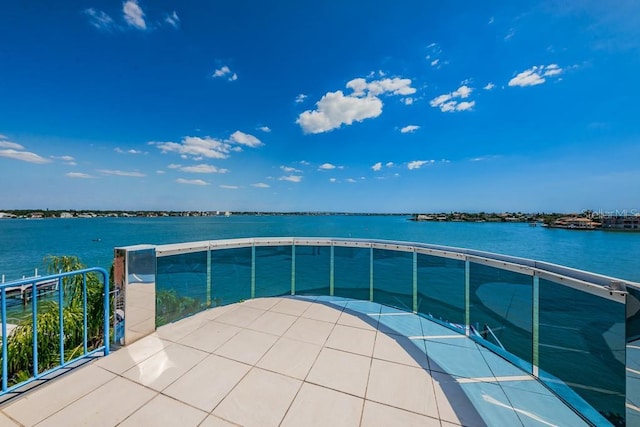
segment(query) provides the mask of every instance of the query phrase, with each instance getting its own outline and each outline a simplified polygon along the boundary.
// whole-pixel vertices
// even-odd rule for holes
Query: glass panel
[[[640,290],[627,287],[628,292],[626,308],[627,315],[626,322],[626,373],[627,425],[640,425]]]
[[[505,350],[530,364],[533,356],[533,336],[532,332],[533,314],[532,309],[533,277],[476,263],[470,263],[470,323],[482,337],[491,343],[499,347],[503,346]],[[530,372],[530,366],[520,363],[516,358],[509,359]]]
[[[125,329],[125,343],[130,344],[139,339],[154,332],[156,327],[155,319],[156,315],[155,310],[157,301],[156,296],[155,278],[157,257],[154,248],[147,249],[133,250],[127,252],[127,279],[125,293],[124,325]]]
[[[207,272],[207,251],[195,252],[161,257],[157,257],[156,296],[156,327],[181,319],[204,309],[206,304]]]
[[[226,305],[251,298],[251,284],[252,250],[251,246],[243,248],[237,248],[211,251],[211,273],[212,289],[211,294],[212,306]]]
[[[418,312],[459,326],[464,329],[465,317],[465,261],[461,260],[418,254],[417,258],[418,292]]]
[[[371,250],[367,248],[334,247],[334,295],[344,297],[365,300],[370,300],[370,256]]]
[[[373,300],[378,303],[387,305],[411,312],[413,311],[413,253],[389,250],[378,249],[374,249],[373,254],[373,271],[374,285]]]
[[[295,294],[302,295],[329,295],[330,279],[330,263],[331,247],[327,246],[296,246],[295,287]]]
[[[579,395],[615,425],[624,425],[625,401],[625,338],[624,334],[625,306],[621,304],[559,284],[546,280],[540,280],[539,293],[540,320],[539,343],[540,377],[572,404],[576,400],[556,386],[559,379],[567,384]]]
[[[286,246],[264,246],[255,248],[256,255],[255,278],[255,297],[264,297],[286,295],[291,295],[292,253],[292,246],[288,245]]]

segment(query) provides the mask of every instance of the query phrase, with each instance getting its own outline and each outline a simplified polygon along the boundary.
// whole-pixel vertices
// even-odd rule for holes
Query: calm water
[[[42,274],[44,270],[43,258],[48,255],[77,255],[86,265],[109,268],[114,247],[145,243],[162,244],[225,238],[286,236],[309,237],[340,237],[369,238],[410,241],[469,248],[551,262],[633,281],[640,282],[640,233],[564,230],[530,226],[523,223],[495,223],[413,222],[404,217],[370,216],[233,216],[228,218],[222,217],[120,218],[19,220],[15,219],[0,220],[0,273],[10,280],[32,275],[35,267]]]

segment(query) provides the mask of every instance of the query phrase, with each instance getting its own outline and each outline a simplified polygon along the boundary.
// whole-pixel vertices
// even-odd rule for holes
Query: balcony
[[[109,355],[3,406],[2,414],[24,425],[84,424],[123,425],[155,424],[208,425],[330,425],[583,425],[632,424],[638,420],[639,361],[637,284],[545,263],[467,250],[409,243],[331,239],[245,239],[117,248],[113,273],[117,290],[115,338],[123,347]]]

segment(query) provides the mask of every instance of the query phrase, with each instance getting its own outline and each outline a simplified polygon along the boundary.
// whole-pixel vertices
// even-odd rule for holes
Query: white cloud
[[[169,15],[165,18],[165,22],[174,27],[174,28],[178,28],[180,23],[180,19],[175,11],[173,11],[171,15]]]
[[[329,178],[329,181],[332,183],[336,183],[337,181],[337,179],[335,178]]]
[[[394,163],[392,162],[388,162],[384,165],[388,168],[390,168],[394,166]]]
[[[356,180],[352,178],[348,178],[347,180],[346,178],[346,182],[350,183],[354,183],[358,182]]]
[[[131,149],[125,151],[118,147],[117,147],[113,150],[120,154],[143,154],[143,152],[139,150]]]
[[[279,178],[278,179],[278,180],[283,181],[287,181],[297,183],[301,182],[303,177],[298,175],[289,175],[287,176],[283,176]]]
[[[306,95],[301,93],[296,96],[295,101],[296,103],[300,103],[304,102],[304,101],[308,96]]]
[[[4,138],[0,138],[0,148],[5,148],[17,150],[24,150],[24,148],[22,145],[5,140],[1,140]]]
[[[300,114],[296,121],[301,127],[305,133],[323,133],[338,128],[344,124],[351,125],[354,121],[359,122],[369,118],[374,118],[378,116],[382,113],[382,101],[376,97],[363,97],[345,96],[341,90],[334,92],[330,92],[324,95],[316,105],[317,109],[313,111],[308,110]]]
[[[200,165],[189,166],[180,168],[181,171],[191,173],[216,173],[223,174],[229,172],[229,169],[217,168],[216,166],[204,164],[198,164]]]
[[[145,177],[145,174],[139,172],[133,171],[131,172],[116,170],[115,170],[102,169],[97,171],[106,175],[111,175],[129,177]]]
[[[401,99],[401,103],[402,102],[406,105],[412,105],[414,102],[414,98],[410,97],[406,97],[406,98]]]
[[[177,169],[181,167],[181,165],[179,164],[169,164],[167,167],[170,169]]]
[[[279,167],[282,170],[286,173],[300,173],[303,172],[293,167],[288,167],[283,165]]]
[[[485,90],[491,90],[495,88],[495,84],[494,84],[490,82],[485,86],[482,88]]]
[[[414,160],[416,161],[412,161],[407,164],[408,169],[411,170],[418,169],[425,165],[429,165],[434,163],[434,160]]]
[[[180,154],[185,158],[190,157],[210,158],[219,159],[227,159],[232,148],[231,144],[209,137],[202,138],[189,136],[183,138],[182,142],[178,143],[174,142],[152,142],[152,144],[157,145],[162,153],[173,152]]]
[[[462,84],[459,88],[452,92],[438,96],[430,101],[430,105],[435,108],[439,108],[443,112],[465,111],[470,109],[475,105],[475,101],[468,101],[460,102],[459,99],[467,99],[474,90],[465,84]]]
[[[538,66],[534,66],[529,69],[519,73],[509,81],[508,85],[511,86],[521,86],[519,87],[533,86],[545,83],[546,81],[545,77],[551,77],[556,76],[562,73],[563,69],[556,64],[552,64],[545,66],[544,65]]]
[[[261,183],[255,183],[250,185],[256,188],[270,188],[270,185],[266,184],[267,183],[263,183],[259,182]]]
[[[240,188],[239,186],[229,185],[219,185],[220,188],[224,189],[235,190]]]
[[[432,60],[430,64],[433,67],[437,66],[440,60],[441,59],[437,58],[433,60]]]
[[[176,182],[182,184],[192,185],[205,186],[210,184],[205,181],[200,179],[195,179],[191,180],[187,179],[180,178],[176,179]]]
[[[66,163],[65,164],[73,166],[77,165],[77,164],[74,157],[66,155],[62,155],[64,156],[51,156],[52,159],[59,160],[60,160]]]
[[[319,170],[324,171],[328,170],[332,170],[336,168],[336,166],[332,164],[328,163],[323,163],[325,164],[320,165],[318,169]]]
[[[303,160],[299,162],[301,165],[305,165],[306,166],[310,165],[310,162]]]
[[[404,96],[414,94],[417,90],[411,86],[411,80],[396,77],[370,81],[363,78],[357,78],[347,82],[346,87],[352,90],[351,94],[345,95],[341,90],[326,93],[316,104],[316,110],[308,110],[300,114],[296,121],[301,127],[305,133],[320,133],[329,131],[345,125],[350,125],[354,122],[361,122],[366,119],[378,117],[382,112],[383,103],[379,96],[384,95],[399,95]]]
[[[240,131],[235,131],[230,137],[230,141],[235,143],[253,148],[258,147],[264,145],[258,138],[252,135],[244,133]]]
[[[162,175],[160,174],[164,174],[167,173],[163,170],[158,170],[157,169],[156,174]]]
[[[90,8],[83,11],[85,15],[89,16],[89,23],[96,28],[102,30],[111,30],[115,25],[114,21],[109,15],[102,11]]]
[[[417,125],[408,125],[400,129],[400,132],[403,133],[411,133],[419,129],[421,127]]]
[[[0,149],[0,157],[4,157],[36,164],[42,164],[51,162],[51,160],[42,157],[34,153],[26,151],[19,151],[14,149],[8,148],[10,149]]]
[[[257,129],[259,130],[266,133],[270,133],[271,131],[271,129],[267,126],[262,126]]]
[[[380,162],[378,162],[372,166],[371,169],[376,172],[381,170],[382,168],[382,163]]]
[[[212,76],[212,77],[216,78],[220,78],[225,77],[230,81],[234,81],[238,79],[238,77],[236,73],[232,72],[228,66],[224,65],[219,69],[215,70]]]
[[[85,173],[73,172],[69,172],[64,175],[70,178],[85,179],[90,179],[95,177]]]
[[[138,4],[136,0],[129,0],[123,3],[123,10],[124,18],[127,24],[138,29],[142,30],[146,30],[147,27],[144,18],[145,14]]]

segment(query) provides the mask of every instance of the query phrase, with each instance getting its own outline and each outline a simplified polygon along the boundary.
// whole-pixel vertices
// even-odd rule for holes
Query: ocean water
[[[368,238],[417,242],[475,249],[545,261],[628,280],[640,282],[640,233],[568,230],[532,227],[524,223],[414,222],[403,216],[233,216],[227,217],[91,218],[53,219],[0,219],[0,273],[7,281],[33,275],[35,267],[44,275],[44,258],[49,255],[77,255],[87,266],[110,267],[114,247],[138,244],[162,244],[225,238],[288,236],[303,237],[337,237]]]

